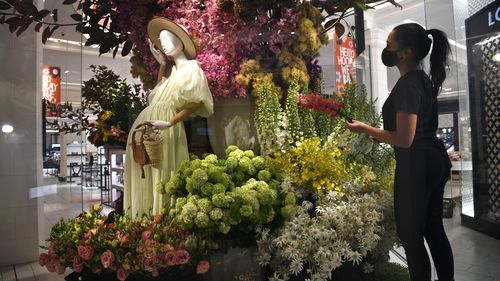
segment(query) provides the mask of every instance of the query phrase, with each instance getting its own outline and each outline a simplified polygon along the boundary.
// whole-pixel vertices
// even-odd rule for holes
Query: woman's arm
[[[417,119],[417,115],[400,112],[398,112],[396,118],[396,131],[390,131],[384,130],[370,126],[362,122],[354,120],[350,123],[347,123],[348,128],[352,131],[358,133],[365,133],[369,135],[375,139],[380,142],[384,142],[397,147],[406,148],[410,147],[413,141],[415,135]]]

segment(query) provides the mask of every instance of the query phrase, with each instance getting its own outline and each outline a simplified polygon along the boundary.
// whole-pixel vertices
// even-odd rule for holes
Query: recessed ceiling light
[[[7,133],[12,133],[14,128],[13,127],[13,126],[8,124],[4,124],[2,127],[2,132]]]

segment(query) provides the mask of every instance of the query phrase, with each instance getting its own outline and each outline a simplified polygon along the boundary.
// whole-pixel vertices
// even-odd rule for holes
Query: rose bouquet
[[[163,214],[148,216],[133,220],[125,216],[116,216],[113,223],[100,214],[101,210],[100,205],[95,205],[87,212],[76,218],[66,221],[62,220],[53,227],[48,240],[50,246],[44,247],[49,252],[40,254],[39,259],[40,266],[44,266],[51,272],[64,273],[67,268],[71,268],[74,272],[84,274],[116,274],[116,278],[123,281],[131,274],[140,274],[155,277],[170,270],[180,270],[191,262],[190,255],[185,246],[185,241],[188,235],[187,231],[169,227],[166,218]],[[200,264],[200,272],[208,268],[205,264]]]

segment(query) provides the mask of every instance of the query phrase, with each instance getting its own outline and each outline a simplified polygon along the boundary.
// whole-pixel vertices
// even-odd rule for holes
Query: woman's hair
[[[425,30],[422,26],[416,23],[406,23],[398,26],[394,28],[394,37],[398,44],[400,49],[405,48],[409,48],[413,50],[415,63],[419,63],[422,59],[426,57],[429,52],[432,42],[433,44],[432,51],[430,57],[430,80],[431,78],[434,93],[437,95],[446,77],[446,67],[448,63],[448,56],[450,52],[450,46],[446,34],[440,30],[436,29]],[[432,40],[430,39],[428,35],[432,35]]]

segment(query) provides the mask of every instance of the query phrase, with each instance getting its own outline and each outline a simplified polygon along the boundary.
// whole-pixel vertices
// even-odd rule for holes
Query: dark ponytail
[[[437,95],[446,77],[446,68],[448,61],[448,56],[450,52],[450,48],[446,34],[441,31],[436,29],[426,30],[420,25],[416,23],[408,23],[394,27],[394,38],[398,43],[400,48],[408,48],[412,49],[414,54],[413,58],[416,63],[418,63],[428,55],[432,42],[433,44],[430,60],[430,64],[431,68],[430,73],[430,78],[432,82],[433,90],[434,94]],[[432,40],[428,37],[432,35]]]
[[[434,29],[426,30],[426,34],[432,35],[433,41],[433,45],[431,54],[430,59],[430,76],[435,94],[437,95],[446,77],[446,68],[448,64],[448,56],[450,52],[450,46],[446,34],[440,30]]]

